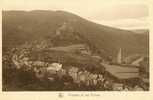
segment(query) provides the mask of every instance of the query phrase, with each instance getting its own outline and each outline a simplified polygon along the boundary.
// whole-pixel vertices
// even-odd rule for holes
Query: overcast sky
[[[111,26],[124,29],[131,29],[148,28],[149,25],[148,18],[149,13],[148,8],[149,10],[147,3],[148,0],[1,0],[2,8],[6,10],[37,10],[35,9],[42,10],[62,10],[66,11],[71,12],[89,20],[96,22],[100,24]]]

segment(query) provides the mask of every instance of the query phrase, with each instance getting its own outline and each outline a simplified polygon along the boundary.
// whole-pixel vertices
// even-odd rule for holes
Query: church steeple
[[[122,62],[122,51],[120,47],[118,54],[117,55],[117,63],[121,64]]]

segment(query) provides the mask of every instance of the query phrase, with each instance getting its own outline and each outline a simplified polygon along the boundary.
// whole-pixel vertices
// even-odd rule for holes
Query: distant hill
[[[133,30],[130,30],[136,33],[142,34],[146,34],[149,35],[149,30],[147,29],[137,29]]]
[[[116,56],[117,51],[118,52],[119,48],[122,48],[124,55],[125,56],[129,54],[141,54],[148,55],[149,51],[149,36],[145,34],[136,34],[135,32],[124,30],[119,29],[106,26],[94,23],[71,13],[63,11],[59,11],[39,10],[36,10],[32,11],[2,11],[2,33],[3,41],[2,39],[3,48],[10,47],[18,46],[19,45],[25,43],[25,41],[31,41],[45,39],[49,38],[58,45],[62,43],[64,44],[75,43],[85,43],[85,42],[89,45],[94,49],[99,51],[101,55],[106,56],[110,55],[112,56]],[[65,23],[67,24],[66,29],[61,29],[66,26],[61,26]],[[58,29],[63,31],[62,32],[65,34],[58,33]],[[57,35],[60,34],[59,36]],[[65,38],[60,38],[63,37]]]

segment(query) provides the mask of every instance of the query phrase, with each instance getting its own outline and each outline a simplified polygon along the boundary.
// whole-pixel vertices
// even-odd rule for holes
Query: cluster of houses
[[[77,67],[73,66],[69,66],[69,68],[68,69],[64,69],[62,66],[62,64],[54,62],[55,63],[51,63],[40,61],[30,61],[28,57],[26,56],[28,52],[27,51],[23,51],[22,54],[16,55],[18,54],[14,54],[12,57],[12,61],[14,64],[16,68],[17,69],[21,69],[22,67],[26,67],[25,70],[33,70],[35,72],[35,76],[39,79],[41,80],[42,79],[47,77],[50,81],[54,81],[55,79],[54,80],[54,75],[56,75],[60,78],[62,79],[62,76],[68,75],[69,76],[72,78],[73,82],[74,83],[78,84],[78,86],[82,84],[85,84],[86,86],[93,85],[91,86],[95,86],[99,83],[97,82],[101,82],[98,84],[102,84],[104,81],[104,76],[102,74],[98,74],[92,73],[84,69],[85,70],[81,70]],[[69,81],[71,81],[70,79]],[[106,85],[105,86],[106,88]]]
[[[36,77],[40,80],[46,79],[46,78],[51,82],[57,81],[56,80],[56,78],[63,80],[64,85],[77,84],[78,88],[84,88],[86,87],[94,90],[106,90],[123,91],[143,91],[144,89],[137,85],[133,87],[130,87],[122,83],[113,82],[113,80],[109,79],[106,78],[104,74],[98,73],[93,73],[85,69],[80,69],[79,67],[75,66],[70,66],[66,68],[64,68],[62,64],[57,62],[52,62],[52,63],[40,61],[31,61],[29,58],[30,55],[29,54],[30,51],[26,50],[23,49],[20,53],[14,53],[12,57],[12,61],[17,69],[19,70],[23,68],[24,67],[26,71],[31,71],[31,70],[35,73],[35,77]],[[110,71],[108,70],[107,70],[108,72]],[[81,87],[82,86],[84,87]]]

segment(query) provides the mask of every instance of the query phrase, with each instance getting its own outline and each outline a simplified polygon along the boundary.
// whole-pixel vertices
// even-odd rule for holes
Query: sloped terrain
[[[93,48],[99,49],[104,56],[112,55],[114,56],[119,49],[120,48],[122,48],[125,56],[132,53],[133,54],[137,53],[144,54],[148,54],[149,52],[149,37],[148,35],[134,34],[133,32],[124,30],[117,29],[97,24],[84,19],[76,15],[67,12],[61,11],[43,11],[39,10],[37,11],[27,11],[29,12],[21,11],[3,11],[2,14],[2,19],[3,29],[2,27],[3,35],[3,47],[13,46],[15,45],[19,45],[25,42],[26,41],[30,41],[48,38],[51,38],[55,36],[57,29],[63,25],[63,23],[68,23],[68,27],[73,29],[70,31],[72,32],[62,31],[66,34],[65,35],[69,33],[75,33],[79,34],[81,38],[77,43],[81,41],[82,40],[86,42],[88,42],[88,44],[92,45]],[[76,40],[73,38],[73,35],[68,35],[68,38],[63,39],[63,41],[59,43],[59,44],[68,41],[70,41],[66,43],[74,42],[75,44]],[[59,40],[55,38],[55,43]]]

